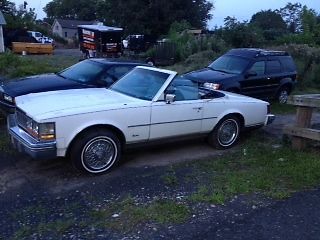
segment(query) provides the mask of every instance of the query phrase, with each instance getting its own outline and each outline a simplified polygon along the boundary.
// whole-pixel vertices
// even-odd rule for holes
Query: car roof
[[[93,61],[108,65],[134,65],[151,66],[143,62],[136,61],[125,59],[119,59],[101,58],[91,58],[88,60]]]
[[[240,48],[236,49],[232,49],[226,53],[228,54],[226,55],[231,55],[249,58],[254,58],[264,56],[289,56],[289,54],[287,52],[283,51],[279,51],[263,49],[255,48]]]

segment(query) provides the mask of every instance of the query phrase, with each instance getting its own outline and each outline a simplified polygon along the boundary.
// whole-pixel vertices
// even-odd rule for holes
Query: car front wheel
[[[119,162],[121,151],[121,146],[120,142],[118,138],[112,131],[106,130],[100,130],[90,131],[78,138],[73,145],[70,155],[72,163],[78,170],[94,174],[106,172]]]
[[[235,144],[239,137],[240,133],[240,123],[237,117],[231,115],[226,117],[221,120],[210,134],[209,133],[208,140],[209,144],[219,149],[224,149],[232,147]]]

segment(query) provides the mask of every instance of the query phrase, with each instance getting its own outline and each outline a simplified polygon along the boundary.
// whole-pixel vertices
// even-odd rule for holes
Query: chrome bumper
[[[10,124],[8,124],[10,137],[11,137],[11,141],[14,147],[20,152],[25,153],[31,156],[32,158],[37,159],[52,159],[57,157],[56,152],[56,143],[55,141],[45,142],[39,142],[33,138],[26,132],[17,126],[10,126]]]
[[[266,116],[265,125],[268,125],[272,123],[275,119],[275,115],[271,114],[269,114]]]

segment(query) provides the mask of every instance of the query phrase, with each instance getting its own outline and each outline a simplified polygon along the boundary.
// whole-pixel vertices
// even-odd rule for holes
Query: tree
[[[264,41],[264,38],[260,29],[253,25],[248,24],[246,21],[242,22],[240,22],[234,17],[227,16],[224,20],[224,27],[221,33],[224,40],[229,44],[234,47],[257,47],[261,45]]]
[[[52,2],[48,3],[44,9],[51,21],[55,18],[64,18],[84,20],[90,20],[97,19],[102,21],[108,25],[123,27],[127,33],[147,33],[157,35],[166,34],[169,30],[171,24],[176,21],[180,22],[184,20],[188,22],[192,27],[199,28],[205,28],[207,20],[211,18],[210,12],[213,7],[213,4],[206,0],[173,0],[169,1],[165,0],[53,0]]]
[[[279,37],[283,35],[287,32],[287,26],[281,15],[278,12],[270,10],[266,10],[268,11],[261,11],[253,15],[251,19],[250,24],[255,26],[263,31],[263,35],[266,40],[274,40]]]
[[[103,1],[101,0],[54,0],[50,2],[44,7],[44,11],[45,11],[50,22],[52,22],[56,18],[70,19],[87,20],[94,20],[98,17],[96,15],[97,11],[98,3]]]
[[[0,0],[0,9],[3,13],[8,14],[12,12],[15,7],[15,4],[14,3],[7,0]]]
[[[276,29],[285,31],[286,29],[286,24],[281,15],[275,11],[269,10],[265,11],[261,11],[253,15],[251,19],[250,24],[254,24],[258,27],[263,30],[269,30]]]
[[[301,18],[300,18],[302,10],[302,6],[300,3],[296,3],[294,4],[289,2],[287,5],[279,10],[277,11],[279,12],[286,23],[288,28],[291,33],[295,33],[300,31],[301,29]]]
[[[14,3],[6,0],[1,0],[0,3],[0,9],[4,14],[7,23],[6,28],[7,29],[17,29],[26,28],[31,29],[35,24],[36,16],[35,11],[36,10],[31,8],[29,9],[25,9],[23,4],[17,7]]]

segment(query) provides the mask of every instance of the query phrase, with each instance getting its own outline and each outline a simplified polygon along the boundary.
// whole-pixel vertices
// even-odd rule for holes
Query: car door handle
[[[195,107],[192,109],[197,110],[202,110],[202,107]]]

